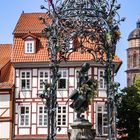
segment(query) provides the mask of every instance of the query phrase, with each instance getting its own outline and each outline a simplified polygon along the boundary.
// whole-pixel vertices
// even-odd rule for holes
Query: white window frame
[[[103,135],[101,136],[105,135],[105,137],[108,133],[108,129],[107,131],[108,127],[107,114],[107,109],[106,104],[102,103],[97,103],[96,106],[96,118],[97,126],[96,131],[97,131],[97,135]],[[101,133],[97,130],[100,129],[98,127],[98,117],[99,113],[100,113],[102,117],[101,116],[102,122],[102,126],[101,130],[102,134],[99,134]],[[99,106],[101,109],[102,110],[99,110]],[[103,124],[106,122],[106,125]],[[106,132],[105,134],[105,130],[106,128]],[[107,117],[104,117],[105,116]]]
[[[22,127],[30,127],[30,114],[31,116],[30,110],[30,106],[28,105],[22,105],[21,107],[20,105],[19,114],[19,126]],[[21,108],[24,107],[25,109],[25,114],[21,115]],[[22,126],[21,121],[21,116],[23,116],[24,118],[24,124]],[[26,117],[27,115],[28,117],[28,125],[25,124],[27,123],[25,123],[27,118]],[[26,113],[28,107],[29,111],[28,109],[29,113]]]
[[[106,89],[105,79],[104,75],[105,77],[105,70],[101,69],[98,71],[98,75],[99,85],[99,89],[104,90]],[[101,73],[102,73],[102,74],[101,75]]]
[[[47,113],[47,107],[46,109],[45,105],[39,105],[38,108],[38,127],[47,127],[48,122],[47,121],[48,114]],[[40,116],[42,116],[42,124],[40,124]],[[40,113],[40,108],[42,108],[42,113]],[[46,123],[45,121],[46,119]],[[45,119],[45,117],[46,117],[46,118]]]
[[[34,40],[26,40],[25,43],[25,53],[34,53],[35,51],[35,45]]]
[[[39,70],[38,73],[38,88],[39,90],[43,90],[44,89],[43,82],[46,83],[46,82],[49,83],[50,81],[50,74],[49,70]],[[48,76],[46,77],[45,78],[45,74],[46,72]],[[43,77],[41,77],[41,73],[43,73]]]
[[[68,125],[68,106],[66,105],[58,105],[57,112],[57,126],[63,127],[67,127]],[[63,120],[65,119],[65,124],[63,124]],[[65,107],[65,113],[63,110]]]
[[[60,90],[67,90],[68,88],[68,70],[60,70],[59,72],[61,75],[60,79],[58,80],[57,89]],[[66,84],[65,82],[65,87],[60,88],[59,86],[59,82],[62,80],[65,80]],[[61,85],[62,85],[62,84],[61,83]]]
[[[21,71],[20,72],[20,89],[23,90],[31,90],[31,80],[32,74],[31,76],[31,70],[23,70]],[[22,81],[25,80],[25,88],[22,87]],[[27,72],[28,73],[30,74],[30,77],[27,76]],[[24,72],[25,77],[21,77],[24,75],[22,75]],[[29,89],[28,87],[29,85]],[[28,85],[28,83],[29,83],[29,84]]]

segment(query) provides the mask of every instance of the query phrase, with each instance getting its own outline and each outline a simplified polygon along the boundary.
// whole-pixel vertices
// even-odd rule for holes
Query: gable
[[[40,15],[42,17],[44,17],[48,15],[45,13],[22,13],[17,23],[13,32],[14,35],[21,34],[26,34],[30,32],[31,33],[42,33],[42,29],[43,30],[45,26],[39,19]]]

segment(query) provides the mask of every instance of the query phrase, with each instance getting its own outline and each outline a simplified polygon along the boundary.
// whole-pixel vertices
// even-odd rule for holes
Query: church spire
[[[140,28],[140,18],[137,22],[137,28]]]

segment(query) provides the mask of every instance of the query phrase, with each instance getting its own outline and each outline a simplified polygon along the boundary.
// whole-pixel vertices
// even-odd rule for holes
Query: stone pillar
[[[72,123],[74,124],[71,124],[72,129],[71,133],[70,140],[94,140],[95,138],[95,133],[93,129],[92,128],[91,129],[92,125],[88,120],[76,120]]]

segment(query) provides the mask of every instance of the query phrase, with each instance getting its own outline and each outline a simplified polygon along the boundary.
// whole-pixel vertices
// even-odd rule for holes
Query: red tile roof
[[[12,44],[0,44],[0,69],[6,65],[10,60],[10,57],[12,49]]]
[[[40,15],[41,17],[45,17],[48,15],[45,13],[22,13],[17,23],[13,33],[15,34],[18,33],[22,33],[20,34],[26,33],[30,33],[28,32],[33,33],[41,33],[45,26],[39,19]]]
[[[0,69],[1,73],[0,77],[1,75],[0,80],[1,78],[0,85],[0,89],[11,88],[13,85],[13,66],[11,64],[10,60],[12,49],[12,45],[10,44],[0,44],[0,49],[1,53],[0,58]]]
[[[38,46],[37,47],[36,53],[32,54],[25,54],[24,51],[25,53],[24,48],[24,40],[21,38],[15,38],[14,41],[14,45],[12,53],[11,60],[13,62],[40,62],[49,61],[48,52],[46,46],[46,39],[42,38],[38,38],[40,41],[40,45]]]
[[[48,50],[47,52],[46,43],[46,38],[40,37],[42,38],[38,38],[40,44],[41,45],[37,46],[37,50],[35,54],[25,54],[24,51],[24,42],[23,38],[16,36],[14,38],[14,45],[12,55],[12,62],[40,62],[49,61]],[[23,13],[19,19],[14,31],[14,34],[19,33],[19,34],[23,34],[23,32],[25,37],[27,35],[25,34],[33,33],[31,34],[41,33],[45,26],[42,22],[43,21],[40,21],[38,17],[43,16],[41,17],[48,16],[44,13]],[[79,52],[74,52],[70,57],[70,61],[76,61],[89,60],[93,59],[92,55],[87,53],[80,54],[82,53]],[[121,60],[116,56],[115,55],[114,61],[119,62],[121,62]]]

